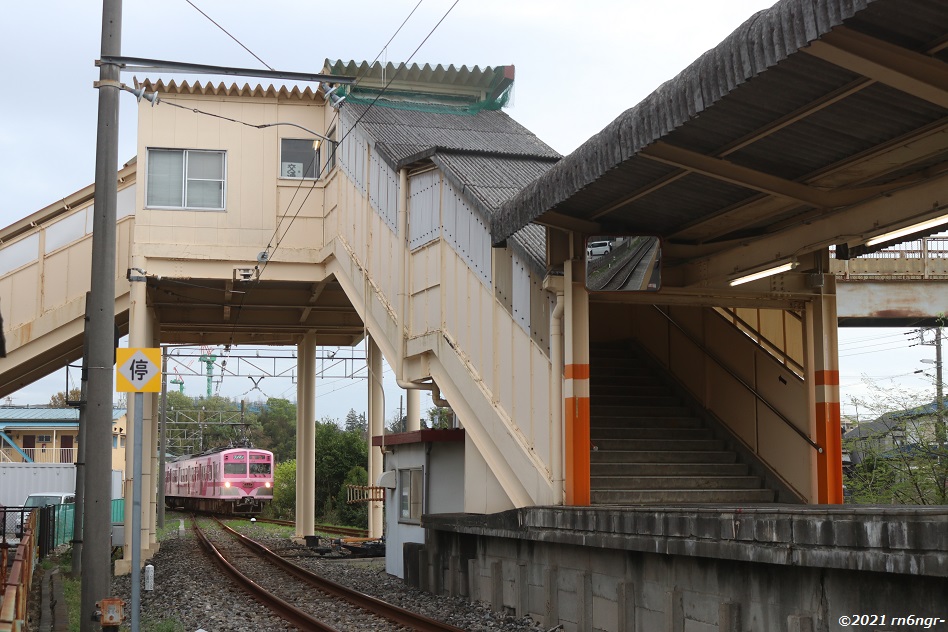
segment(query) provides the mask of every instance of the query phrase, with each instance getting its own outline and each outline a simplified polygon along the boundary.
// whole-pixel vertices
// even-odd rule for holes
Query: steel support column
[[[420,391],[416,389],[405,389],[406,401],[406,414],[407,424],[406,431],[411,432],[420,430]]]
[[[368,417],[369,431],[368,436],[369,458],[368,481],[370,485],[374,485],[382,473],[383,465],[383,457],[380,449],[372,446],[372,437],[382,435],[384,431],[384,395],[382,381],[382,354],[378,346],[372,338],[367,338],[368,385]],[[383,536],[383,504],[379,502],[368,502],[368,524],[369,536],[374,538]]]
[[[590,454],[591,448],[590,431],[589,300],[584,284],[584,263],[581,259],[565,262],[565,303],[564,326],[565,341],[564,366],[564,391],[565,433],[564,441],[565,463],[565,505],[589,505],[591,500],[590,483]]]
[[[843,503],[842,482],[842,461],[837,326],[835,279],[831,274],[825,274],[823,291],[806,305],[806,355],[805,378],[816,441],[823,449],[822,453],[816,455],[816,482],[815,497],[819,503],[838,504]]]
[[[315,421],[315,398],[316,376],[315,367],[316,337],[315,332],[309,332],[304,335],[302,346],[303,369],[300,377],[303,387],[302,410],[303,432],[301,436],[304,452],[302,469],[298,468],[298,475],[302,471],[303,483],[302,487],[303,527],[303,535],[314,535],[315,511],[315,450],[316,444]]]
[[[302,502],[303,494],[304,446],[305,441],[303,400],[304,396],[303,377],[306,357],[303,340],[297,344],[296,407],[297,422],[296,427],[296,446],[295,507],[295,536],[300,537],[304,536]]]

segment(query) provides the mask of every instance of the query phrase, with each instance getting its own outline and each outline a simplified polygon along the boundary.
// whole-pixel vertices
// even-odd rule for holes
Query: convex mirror
[[[632,235],[589,237],[586,242],[586,288],[591,291],[602,292],[616,291],[625,292],[656,291],[661,287],[661,247],[659,238],[655,236]]]

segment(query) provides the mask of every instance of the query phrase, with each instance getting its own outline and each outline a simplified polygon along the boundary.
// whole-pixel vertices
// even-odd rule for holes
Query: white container
[[[67,492],[75,492],[76,467],[72,464],[44,463],[1,463],[0,468],[0,505],[11,507],[20,506],[31,493],[52,491]]]
[[[149,564],[144,567],[144,591],[154,591],[154,565]]]

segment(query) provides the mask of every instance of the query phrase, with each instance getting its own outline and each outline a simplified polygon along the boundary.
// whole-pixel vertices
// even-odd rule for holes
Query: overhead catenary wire
[[[270,70],[273,71],[274,69],[233,35],[201,9],[190,0],[184,0],[197,11],[211,22],[243,48],[262,64]]]
[[[331,143],[330,151],[334,154],[337,146],[342,144],[348,137],[352,133],[357,129],[360,122],[388,89],[398,76],[401,70],[410,63],[413,58],[453,10],[460,0],[455,0],[445,13],[415,49],[405,62],[399,65],[398,69],[378,93],[373,101],[369,103],[362,113],[337,143]],[[251,290],[260,283],[264,272],[281,244],[289,232],[315,187],[315,180],[293,215],[286,229],[273,246],[271,251],[268,243],[269,253],[258,272]],[[235,320],[234,333],[242,310],[247,294],[243,295]],[[319,176],[321,177],[329,161],[328,161],[319,169]],[[277,232],[283,221],[282,217],[276,228]],[[337,119],[338,115],[334,115],[333,122]],[[302,186],[301,182],[296,191]]]

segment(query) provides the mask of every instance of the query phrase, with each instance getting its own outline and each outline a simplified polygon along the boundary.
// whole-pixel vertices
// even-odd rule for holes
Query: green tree
[[[948,504],[948,450],[942,438],[944,431],[944,412],[937,401],[919,405],[918,400],[925,401],[928,394],[917,394],[883,388],[871,383],[873,395],[867,400],[853,400],[861,411],[868,410],[873,419],[859,424],[843,436],[843,450],[850,455],[851,464],[845,468],[844,478],[847,500],[854,503],[923,505]]]
[[[368,427],[365,413],[356,413],[355,409],[350,408],[345,421],[345,431],[359,431],[364,437]]]
[[[340,521],[343,525],[361,528],[368,528],[368,503],[348,503],[348,485],[368,486],[368,475],[365,467],[355,466],[350,469],[345,478],[337,496],[337,509]]]
[[[67,401],[79,401],[81,398],[81,389],[77,388],[69,389],[68,395],[64,392],[59,392],[51,396],[49,406],[53,408],[68,408]]]
[[[273,500],[270,506],[269,513],[277,518],[291,519],[295,516],[296,500],[296,459],[285,461],[276,465],[274,472],[274,481]]]
[[[260,427],[259,436],[255,437],[255,444],[262,448],[272,451],[276,462],[281,462],[296,458],[296,444],[297,406],[288,400],[280,398],[269,398],[265,408],[257,418]]]
[[[440,407],[432,407],[427,410],[427,424],[429,428],[436,429],[449,429],[454,427],[454,417],[453,412],[450,408]]]
[[[316,423],[316,501],[317,514],[326,518],[334,511],[335,499],[345,482],[346,476],[353,467],[358,466],[365,467],[368,461],[368,451],[366,442],[359,431],[344,431],[333,419],[325,418]]]

